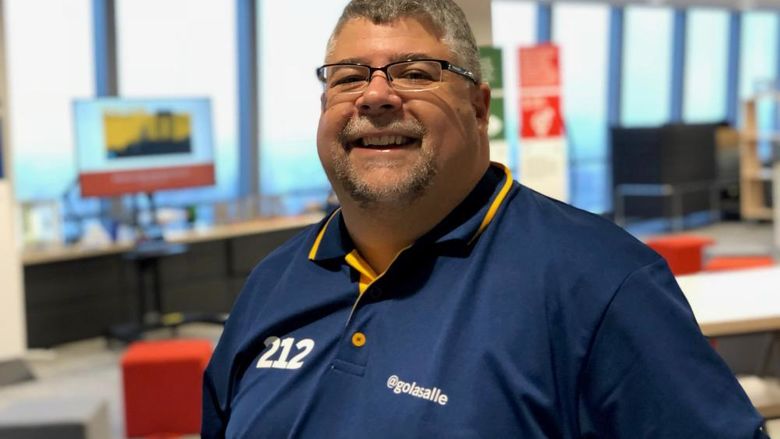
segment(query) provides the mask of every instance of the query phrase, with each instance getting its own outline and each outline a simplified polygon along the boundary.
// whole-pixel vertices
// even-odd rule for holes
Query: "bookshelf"
[[[769,194],[767,192],[772,180],[772,169],[762,164],[758,151],[758,145],[766,141],[773,145],[780,144],[780,133],[776,133],[759,126],[758,115],[758,105],[761,100],[771,99],[774,106],[780,99],[780,94],[774,93],[764,93],[744,101],[744,123],[740,137],[740,213],[742,218],[746,220],[772,220],[772,208],[767,202]]]

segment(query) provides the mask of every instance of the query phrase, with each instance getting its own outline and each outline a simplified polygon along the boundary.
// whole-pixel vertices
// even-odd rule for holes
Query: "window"
[[[621,120],[623,125],[637,126],[662,124],[668,121],[670,108],[671,60],[673,15],[671,10],[666,8],[632,6],[625,9],[624,32]]]
[[[740,101],[746,99],[763,90],[775,90],[778,86],[777,79],[778,17],[777,13],[763,12],[749,12],[743,14],[741,46],[740,75],[739,93]],[[774,117],[776,110],[769,99],[760,100],[757,109],[757,126],[766,131],[776,129]],[[759,155],[763,161],[769,161],[772,153],[772,146],[769,141],[759,142]],[[742,115],[741,104],[738,113]]]
[[[516,172],[518,167],[517,158],[519,144],[519,112],[518,103],[519,95],[518,49],[523,46],[535,45],[536,41],[536,17],[537,3],[532,2],[505,0],[492,0],[491,7],[493,45],[502,48],[503,64],[504,93],[506,133],[509,146],[510,161],[509,165]]]
[[[693,8],[688,11],[687,17],[684,82],[683,117],[686,122],[717,122],[726,119],[726,106],[729,30],[729,14],[722,10]]]
[[[742,15],[741,51],[739,95],[742,100],[763,89],[771,89],[777,86],[774,83],[777,73],[778,15],[772,12],[747,12]]]
[[[284,2],[276,0],[261,0],[258,5],[258,22],[260,137],[261,194],[267,197],[279,197],[286,212],[293,213],[302,209],[309,203],[323,203],[330,187],[319,161],[316,149],[316,130],[320,112],[320,98],[322,88],[315,75],[315,70],[324,60],[327,40],[347,0],[309,0],[293,2]],[[305,28],[305,38],[300,34]]]
[[[153,97],[204,96],[211,99],[214,131],[214,147],[217,187],[169,191],[161,192],[157,202],[179,205],[234,197],[237,193],[238,169],[236,76],[236,14],[234,1],[212,0],[118,0],[116,6],[118,79],[120,97]]]
[[[73,98],[93,97],[94,83],[91,0],[77,0],[63,2],[59,0],[5,0],[5,12],[7,63],[7,80],[9,132],[12,149],[14,186],[17,199],[22,201],[59,199],[71,188],[76,179],[72,109]]]
[[[594,211],[605,211],[608,202],[607,173],[607,90],[609,7],[605,5],[556,3],[553,7],[553,40],[560,46],[563,89],[563,107],[571,171],[571,202],[576,206]]]

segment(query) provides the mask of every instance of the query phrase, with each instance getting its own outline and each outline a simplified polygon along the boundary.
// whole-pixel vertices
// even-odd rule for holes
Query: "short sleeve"
[[[767,438],[761,427],[762,421],[730,370],[711,348],[699,329],[689,305],[664,261],[660,260],[629,275],[613,296],[594,335],[580,379],[580,426],[582,438],[705,438],[710,439]]]

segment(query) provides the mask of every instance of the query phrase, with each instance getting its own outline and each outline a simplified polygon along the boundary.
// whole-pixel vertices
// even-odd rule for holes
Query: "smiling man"
[[[732,375],[701,335],[690,309],[662,258],[607,221],[534,192],[516,183],[507,168],[489,162],[487,131],[489,89],[481,80],[477,47],[461,10],[450,0],[354,0],[347,6],[328,43],[325,64],[316,71],[324,86],[317,142],[320,159],[343,206],[271,254],[253,271],[233,310],[204,379],[203,438],[505,438],[762,438],[761,420]]]

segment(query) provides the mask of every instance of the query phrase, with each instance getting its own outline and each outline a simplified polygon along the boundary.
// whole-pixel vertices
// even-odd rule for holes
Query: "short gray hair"
[[[369,20],[375,24],[386,24],[406,17],[428,19],[441,34],[443,43],[446,44],[459,63],[474,74],[479,81],[482,76],[479,52],[474,35],[463,12],[459,6],[451,0],[352,0],[345,8],[328,42],[327,53],[331,53],[336,37],[346,23],[352,19],[363,18]]]

